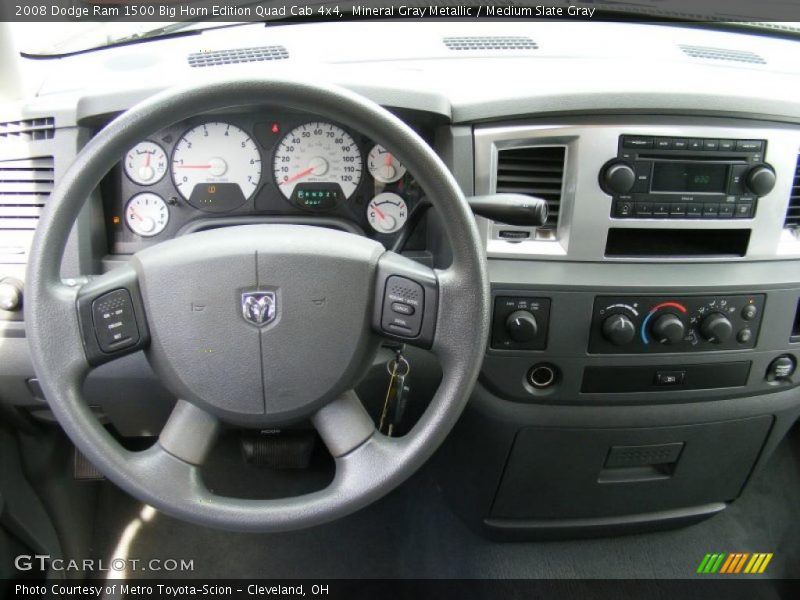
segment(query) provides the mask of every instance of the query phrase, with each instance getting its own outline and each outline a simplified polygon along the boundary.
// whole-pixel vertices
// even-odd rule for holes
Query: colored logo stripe
[[[710,553],[705,555],[697,569],[697,574],[738,574],[742,573],[749,574],[762,574],[773,557],[773,553]]]

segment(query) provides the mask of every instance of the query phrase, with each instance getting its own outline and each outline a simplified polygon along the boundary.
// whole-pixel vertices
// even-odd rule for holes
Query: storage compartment
[[[746,255],[751,229],[679,229],[609,228],[605,253],[606,257],[661,257],[665,258],[696,257],[742,257]]]
[[[615,429],[579,429],[525,428],[517,434],[491,510],[490,518],[526,520],[547,519],[579,519],[641,514],[729,501],[738,497],[757,459],[772,423],[771,415],[738,420],[673,427]]]
[[[738,362],[680,365],[617,366],[587,367],[584,371],[581,393],[615,393],[648,392],[706,389],[715,389],[745,386],[751,366],[751,361],[736,361]]]

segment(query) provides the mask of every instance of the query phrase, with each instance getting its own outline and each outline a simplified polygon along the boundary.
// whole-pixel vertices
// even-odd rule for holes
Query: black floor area
[[[800,433],[796,430],[781,445],[765,470],[757,476],[741,498],[721,514],[702,523],[679,530],[614,538],[530,543],[494,543],[481,538],[449,511],[441,496],[433,470],[428,467],[383,500],[341,521],[308,530],[284,534],[262,535],[226,533],[184,523],[160,514],[140,526],[136,520],[143,507],[111,484],[104,484],[96,522],[94,556],[108,557],[119,556],[118,546],[128,526],[128,558],[193,558],[193,577],[214,578],[669,578],[691,578],[706,552],[774,552],[774,557],[765,574],[772,577],[800,578]],[[255,470],[250,485],[267,485],[268,473]]]

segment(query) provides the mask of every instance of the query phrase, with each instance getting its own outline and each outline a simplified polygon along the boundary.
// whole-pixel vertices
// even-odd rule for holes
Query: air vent
[[[55,133],[54,124],[54,118],[48,116],[47,118],[29,119],[5,122],[0,122],[0,138],[10,140],[17,139],[23,141],[34,141],[53,138]]]
[[[471,36],[469,37],[447,37],[443,39],[444,43],[450,50],[459,51],[511,50],[535,50],[539,47],[531,38],[519,36],[498,36],[486,37]]]
[[[25,264],[30,246],[40,215],[53,188],[54,176],[54,162],[52,156],[0,161],[0,263],[11,264]]]
[[[557,226],[561,200],[565,154],[565,146],[543,146],[541,147],[518,148],[499,150],[496,191],[500,193],[519,193],[546,199],[548,206],[548,218],[546,226],[553,229]]]
[[[794,176],[789,203],[786,213],[784,227],[794,229],[800,228],[800,156],[798,156],[798,160]]]
[[[193,53],[188,56],[188,62],[191,67],[208,67],[239,63],[259,62],[281,60],[289,58],[288,50],[282,45],[244,48],[205,52]]]
[[[693,58],[738,62],[753,64],[766,64],[766,60],[754,53],[749,51],[742,51],[700,46],[680,45],[681,50],[687,55]]]

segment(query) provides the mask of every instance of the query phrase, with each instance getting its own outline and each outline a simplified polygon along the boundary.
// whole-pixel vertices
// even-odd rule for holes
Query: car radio
[[[759,140],[655,137],[636,135],[621,135],[619,140],[617,157],[604,165],[599,176],[601,188],[613,197],[611,217],[615,218],[656,219],[748,219],[754,217],[758,198],[768,194],[774,187],[776,179],[774,168],[764,162],[767,141]]]

